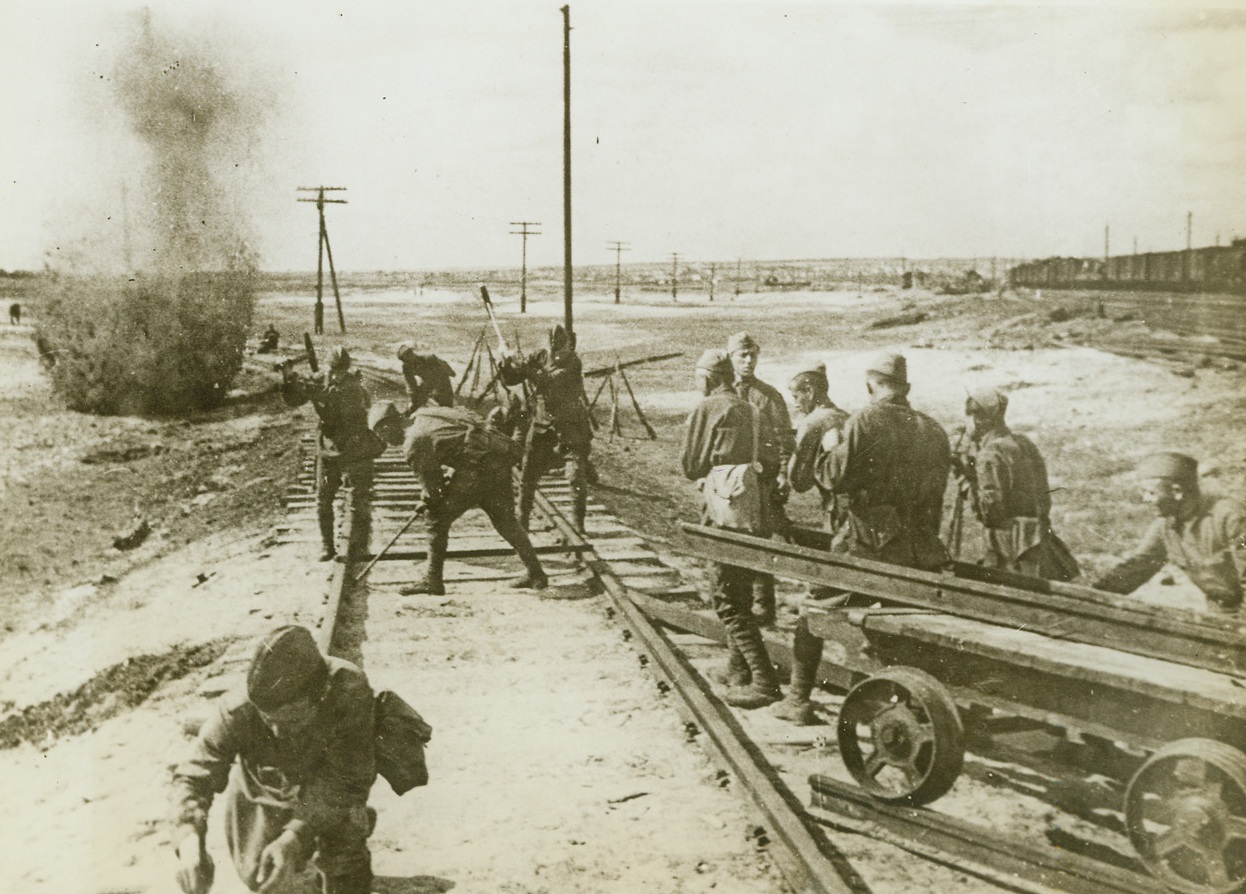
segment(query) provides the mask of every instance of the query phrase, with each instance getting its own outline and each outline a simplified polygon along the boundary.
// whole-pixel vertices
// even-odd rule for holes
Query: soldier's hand
[[[214,879],[214,863],[208,854],[198,834],[186,835],[176,848],[178,868],[176,874],[177,883],[184,894],[208,894]]]
[[[786,474],[780,474],[776,480],[776,498],[780,504],[786,504],[790,496],[791,490],[790,482]]]
[[[280,886],[293,871],[295,866],[299,844],[294,834],[287,831],[265,847],[261,854],[257,880],[261,894]]]

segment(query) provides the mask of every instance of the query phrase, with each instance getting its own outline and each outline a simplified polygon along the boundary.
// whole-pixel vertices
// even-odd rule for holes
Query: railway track
[[[586,539],[574,530],[563,511],[571,496],[561,479],[547,478],[537,496],[534,541],[556,584],[569,581],[606,596],[608,619],[625,625],[624,636],[643,651],[642,661],[659,679],[659,690],[673,694],[690,730],[747,791],[762,821],[772,854],[794,890],[814,892],[864,891],[867,885],[827,837],[825,828],[873,837],[1006,890],[1025,892],[1156,892],[1168,890],[1125,852],[1071,836],[1055,845],[1003,838],[992,828],[976,826],[935,810],[884,804],[820,772],[794,773],[814,752],[820,767],[830,761],[835,750],[821,733],[801,732],[808,742],[777,735],[723,705],[697,670],[719,656],[726,635],[717,619],[647,544],[600,505],[590,502]],[[372,524],[373,544],[393,543],[368,578],[384,587],[415,576],[413,563],[424,559],[421,525],[394,537],[419,499],[418,484],[392,449],[378,461]],[[512,552],[474,512],[455,526],[447,570],[447,585],[505,578],[500,565]],[[317,636],[324,650],[349,655],[358,634],[342,635],[350,617],[370,597],[360,578],[370,554],[335,566]],[[290,523],[276,533],[286,541],[314,540],[314,471],[309,460],[289,495]],[[771,658],[784,670],[790,669],[789,634],[768,635]],[[853,674],[825,661],[821,678],[845,692],[852,686]],[[990,742],[976,751],[1028,763],[1032,755]],[[396,378],[372,370],[371,378],[397,385]],[[808,784],[810,807],[796,793]]]

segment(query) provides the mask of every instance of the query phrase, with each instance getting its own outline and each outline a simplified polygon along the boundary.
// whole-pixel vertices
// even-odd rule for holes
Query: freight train
[[[1115,289],[1246,293],[1246,239],[1235,239],[1230,245],[1166,252],[1154,252],[1119,256],[1102,259],[1056,257],[1024,263],[1010,269],[1009,280],[1012,286],[1039,288]]]

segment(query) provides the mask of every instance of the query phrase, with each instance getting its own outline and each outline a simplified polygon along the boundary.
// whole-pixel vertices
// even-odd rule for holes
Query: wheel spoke
[[[1227,887],[1231,881],[1221,853],[1203,852],[1203,861],[1209,882],[1218,888]]]
[[[1153,844],[1157,856],[1164,858],[1179,849],[1189,844],[1189,837],[1183,829],[1178,828],[1170,830],[1155,837]]]
[[[863,768],[865,773],[871,778],[875,778],[888,764],[883,752],[881,749],[877,749],[865,760]]]
[[[1227,840],[1237,840],[1246,839],[1246,818],[1235,816],[1230,818],[1225,829],[1225,835]]]
[[[933,726],[922,725],[914,728],[911,740],[915,753],[922,745],[935,743],[936,739],[935,731]]]

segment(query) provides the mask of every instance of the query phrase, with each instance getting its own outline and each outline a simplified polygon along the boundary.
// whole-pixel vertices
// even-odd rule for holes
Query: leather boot
[[[319,528],[322,541],[322,552],[320,556],[320,561],[331,561],[337,556],[335,545],[335,528],[333,515],[331,511],[327,514],[321,512],[319,516]]]
[[[773,575],[759,574],[754,579],[752,590],[753,594],[753,602],[752,611],[755,622],[761,627],[774,627],[777,613],[776,606],[775,581]]]
[[[722,698],[731,706],[748,709],[763,707],[777,701],[782,697],[775,668],[770,660],[759,630],[750,619],[743,619],[737,626],[741,629],[731,631],[734,640],[751,673],[751,683],[746,686],[729,688]]]
[[[509,582],[508,586],[513,589],[525,589],[542,590],[548,587],[548,579],[544,572],[538,569],[536,571],[530,570],[523,575],[513,579]]]
[[[775,716],[798,725],[812,725],[819,722],[810,697],[816,682],[817,670],[822,656],[823,642],[809,631],[806,620],[802,617],[797,622],[793,643],[793,667],[788,694],[774,709]]]
[[[443,573],[445,554],[445,547],[438,549],[435,533],[429,552],[429,556],[424,575],[412,584],[402,587],[399,591],[400,595],[445,595]]]
[[[712,681],[727,688],[748,686],[752,681],[752,673],[742,654],[733,644],[729,644],[728,660],[725,667],[711,669],[708,674]]]

